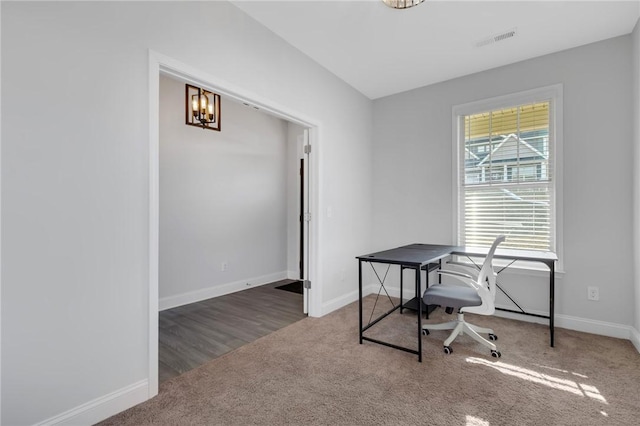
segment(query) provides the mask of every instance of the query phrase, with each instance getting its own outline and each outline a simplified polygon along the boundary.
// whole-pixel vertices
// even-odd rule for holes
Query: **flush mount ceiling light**
[[[185,86],[185,94],[186,124],[213,130],[220,131],[220,95],[216,94],[194,86],[187,84]]]
[[[418,5],[424,1],[425,0],[382,0],[386,5],[392,8],[397,9],[405,9]]]

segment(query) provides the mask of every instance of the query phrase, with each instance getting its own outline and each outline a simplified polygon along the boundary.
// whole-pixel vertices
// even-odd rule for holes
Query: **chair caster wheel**
[[[422,331],[422,335],[425,336],[429,335],[430,334],[428,329],[423,329]]]
[[[501,356],[501,355],[500,351],[494,350],[491,351],[491,356],[495,358],[500,358]]]
[[[451,347],[449,346],[444,346],[444,353],[448,355],[452,353],[453,351]]]
[[[498,336],[492,333],[488,334],[489,340],[496,341],[498,340]]]

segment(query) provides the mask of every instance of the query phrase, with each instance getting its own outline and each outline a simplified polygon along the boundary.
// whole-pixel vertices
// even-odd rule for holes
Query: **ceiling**
[[[278,1],[234,1],[236,6],[369,98],[374,99],[508,64],[594,42],[631,33],[640,15],[640,0],[614,1],[482,1],[430,0],[406,10],[391,9],[378,0],[340,1]],[[513,31],[516,35],[493,43],[493,37]]]

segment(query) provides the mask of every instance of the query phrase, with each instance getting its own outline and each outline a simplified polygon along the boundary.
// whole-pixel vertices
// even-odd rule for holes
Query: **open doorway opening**
[[[290,262],[287,259],[287,264],[284,271],[280,271],[280,276],[277,272],[272,274],[260,274],[251,269],[251,261],[255,262],[264,260],[254,253],[251,253],[239,262],[237,258],[233,258],[229,256],[223,256],[214,261],[212,265],[204,265],[209,267],[209,270],[221,273],[233,271],[233,268],[242,265],[242,269],[252,271],[238,279],[238,276],[229,280],[225,280],[223,288],[218,288],[214,290],[206,287],[189,290],[173,297],[163,297],[160,293],[162,289],[155,288],[158,295],[156,302],[156,306],[160,308],[166,308],[171,305],[178,306],[184,306],[188,305],[190,301],[197,299],[207,299],[212,295],[226,294],[230,295],[239,290],[238,286],[245,285],[253,290],[259,288],[263,291],[271,285],[275,287],[279,280],[294,278],[297,280],[301,278],[300,273],[302,268],[302,279],[307,282],[310,277],[311,254],[313,250],[310,243],[312,230],[310,226],[311,199],[312,189],[308,172],[312,168],[308,166],[303,170],[307,173],[300,174],[299,161],[302,160],[310,164],[309,151],[305,147],[309,142],[311,132],[310,131],[307,123],[298,121],[296,122],[282,121],[281,114],[266,114],[271,117],[264,121],[273,121],[274,116],[288,127],[302,129],[302,134],[296,135],[295,139],[294,148],[297,156],[302,152],[302,157],[295,158],[296,192],[295,203],[296,209],[303,208],[303,212],[297,211],[295,215],[297,219],[295,224],[296,234],[296,245],[295,243],[297,257],[294,264],[298,266],[294,269],[289,266]],[[231,160],[227,166],[238,169],[245,172],[240,174],[238,179],[229,182],[224,179],[218,179],[213,181],[213,186],[218,186],[218,190],[226,185],[237,186],[235,191],[229,192],[237,193],[247,189],[253,190],[253,197],[244,198],[245,206],[245,211],[256,208],[256,203],[262,199],[264,201],[269,190],[265,191],[256,190],[256,186],[263,186],[263,179],[257,177],[255,171],[259,169],[265,168],[268,162],[265,157],[265,151],[257,155],[245,146],[242,149],[239,144],[226,146],[229,149],[238,151],[234,154],[249,156],[254,163],[250,165],[241,166]],[[185,82],[202,84],[209,90],[215,91],[217,88],[210,85],[203,84],[203,80],[195,80],[192,78],[184,78],[184,74],[180,73],[176,73],[175,69],[164,68],[160,66],[161,61],[158,61],[157,75],[156,79],[160,84],[160,80],[169,77],[183,84]],[[198,235],[198,229],[197,222],[203,220],[207,213],[207,208],[196,208],[194,221],[196,226],[188,227],[192,235]],[[250,111],[260,108],[258,105],[251,102],[237,102],[238,98],[230,97],[225,101],[234,103],[234,107],[244,108]],[[195,142],[195,152],[196,150],[195,162],[206,162],[206,155],[198,156],[198,150],[204,150],[211,143],[206,141]],[[188,185],[181,188],[174,188],[174,194],[178,200],[194,190],[199,185]],[[153,344],[151,341],[153,334],[150,330],[150,394],[153,395],[153,384],[154,380],[153,367]],[[187,168],[180,170],[173,170],[175,172],[190,176],[192,178],[203,170],[197,167]],[[252,226],[246,226],[240,232],[246,232],[248,234],[254,234],[261,231],[260,226],[256,227],[253,225],[262,223],[262,220],[254,221]],[[189,275],[196,275],[196,278],[200,278],[196,272],[199,266],[197,262],[191,264],[191,268],[187,268],[187,273],[183,272],[183,278],[194,278]],[[162,162],[164,157],[158,151],[158,170],[156,170],[158,189],[162,184],[162,177],[159,172],[160,166],[168,166]],[[305,288],[304,302],[303,306],[306,308],[308,304],[313,305],[312,298],[309,294],[308,289]],[[162,254],[163,246],[162,234],[158,234],[158,253]],[[233,227],[229,227],[230,236],[231,236],[229,245],[233,245],[235,240],[238,240],[237,235],[233,236]],[[268,258],[273,255],[273,250],[266,250],[262,248],[262,257]],[[238,220],[246,225],[251,221],[244,217],[233,217],[232,220]],[[175,156],[179,157],[184,154],[173,146],[174,151],[170,152],[170,156]],[[198,261],[198,256],[190,256],[188,250],[184,250],[188,259],[192,262]],[[181,215],[178,214],[172,226],[181,227],[180,221]],[[154,289],[150,287],[150,309],[153,305],[153,295]],[[179,251],[185,248],[180,246],[181,242],[170,249]],[[272,228],[279,228],[266,223],[262,228],[269,230]],[[299,194],[304,194],[306,201],[302,203],[298,197]],[[160,192],[158,190],[158,204],[162,204],[163,198],[159,196]],[[208,131],[200,129],[194,128],[191,130],[207,133]],[[152,324],[154,320],[152,311],[150,314],[150,323]],[[153,271],[153,258],[150,261],[150,271]],[[231,124],[223,119],[222,128],[225,129],[225,124]],[[158,212],[157,223],[161,225],[160,218],[160,213]],[[150,237],[150,244],[153,248],[153,234]],[[151,275],[151,287],[153,287],[153,272]],[[200,261],[207,258],[207,256],[200,256]],[[227,142],[228,144],[233,143],[233,137]],[[184,107],[184,102],[179,102],[180,107]],[[259,300],[261,297],[253,297],[252,300]],[[154,181],[152,169],[152,190]],[[246,302],[238,302],[242,305],[246,305]],[[151,206],[153,211],[153,195]],[[223,118],[226,111],[223,108]],[[256,158],[262,155],[256,163]],[[251,314],[245,316],[250,319]],[[182,219],[185,219],[183,210]],[[250,140],[251,135],[246,135]],[[281,293],[286,296],[286,291]],[[185,307],[184,311],[190,310]],[[177,116],[184,116],[182,113]],[[162,266],[159,262],[157,266]],[[158,93],[159,98],[162,94]],[[251,228],[247,231],[246,227]],[[156,357],[156,366],[158,361]],[[159,145],[157,150],[160,151]],[[157,393],[157,384],[156,389],[155,393]],[[264,285],[266,281],[268,285]],[[222,93],[225,100],[224,93]]]

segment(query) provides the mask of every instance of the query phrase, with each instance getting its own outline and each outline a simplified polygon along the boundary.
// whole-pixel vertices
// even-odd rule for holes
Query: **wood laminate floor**
[[[195,303],[161,311],[159,315],[159,381],[162,382],[201,365],[232,350],[306,317],[303,313],[303,295],[274,288],[296,280],[283,280]]]

